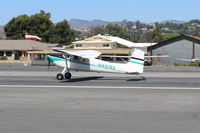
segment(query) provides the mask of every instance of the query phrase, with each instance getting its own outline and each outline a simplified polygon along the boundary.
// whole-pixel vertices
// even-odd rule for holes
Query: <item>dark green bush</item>
[[[7,60],[7,57],[3,56],[0,56],[0,60]]]
[[[196,67],[200,66],[200,62],[192,62],[187,64],[183,64],[175,62],[174,65],[175,66],[196,66]]]

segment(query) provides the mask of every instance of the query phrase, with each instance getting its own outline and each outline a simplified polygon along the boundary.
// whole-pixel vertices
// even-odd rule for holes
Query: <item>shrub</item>
[[[196,67],[200,66],[200,62],[192,62],[187,64],[183,64],[175,62],[174,65],[175,66],[196,66]]]
[[[174,66],[182,66],[182,64],[176,62],[175,61]]]
[[[7,57],[3,56],[2,57],[1,55],[0,60],[7,60]]]
[[[189,66],[200,66],[200,63],[198,62],[192,62],[187,65]]]

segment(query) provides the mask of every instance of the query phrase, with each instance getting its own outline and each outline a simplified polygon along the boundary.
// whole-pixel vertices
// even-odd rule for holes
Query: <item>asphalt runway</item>
[[[116,74],[77,72],[72,72],[73,76],[71,81],[66,80],[62,81],[55,80],[55,76],[59,71],[55,70],[35,71],[21,70],[0,70],[0,132],[5,133],[91,133],[147,133],[173,133],[199,133],[200,129],[200,76],[199,72],[193,71],[181,72],[183,71],[169,71],[165,72],[153,71],[148,71],[142,76],[146,77],[146,81],[137,76]]]
[[[133,87],[131,88],[144,87],[149,87],[152,89],[156,88],[171,87],[182,88],[180,87],[189,88],[196,88],[200,87],[200,76],[199,72],[145,72],[142,76],[146,78],[146,80],[142,80],[141,76],[121,74],[104,73],[88,72],[73,72],[72,70],[72,79],[70,80],[66,80],[58,81],[56,78],[56,74],[61,71],[42,71],[44,72],[38,71],[0,71],[0,85],[19,85],[24,86],[22,85],[34,86],[41,85],[39,86],[54,87],[54,86],[61,87],[69,87],[73,86],[82,87],[86,86],[86,88],[95,87],[103,87],[124,88],[129,87],[127,88]]]

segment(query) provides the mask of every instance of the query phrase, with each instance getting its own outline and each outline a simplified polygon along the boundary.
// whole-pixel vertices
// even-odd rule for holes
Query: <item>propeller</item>
[[[48,65],[48,69],[50,69],[50,63],[51,61],[47,55]]]
[[[48,69],[50,69],[50,60],[51,59],[47,58],[48,62]]]

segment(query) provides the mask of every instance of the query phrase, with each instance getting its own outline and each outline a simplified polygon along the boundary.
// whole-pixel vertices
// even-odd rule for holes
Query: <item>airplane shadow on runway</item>
[[[122,81],[120,80],[129,81],[144,81],[147,79],[143,78],[134,78],[128,79],[124,78],[126,79],[120,78],[109,78],[101,76],[93,76],[89,77],[87,77],[73,78],[69,79],[71,80],[66,80],[62,81],[62,83],[69,82],[80,82],[84,81],[97,80],[103,81],[104,80],[118,80]]]
[[[72,78],[69,80],[62,81],[63,83],[66,82],[79,82],[84,81],[97,80],[103,78],[103,76],[92,76],[90,77],[86,77],[76,78]]]
[[[139,78],[135,79],[128,79],[125,81],[143,81],[147,80],[142,78]]]
[[[147,79],[137,78],[133,78],[129,79],[125,78],[103,78],[98,80],[109,80],[122,81],[145,81]]]
[[[146,78],[142,76],[141,77],[132,79],[128,79],[125,81],[146,81]]]

